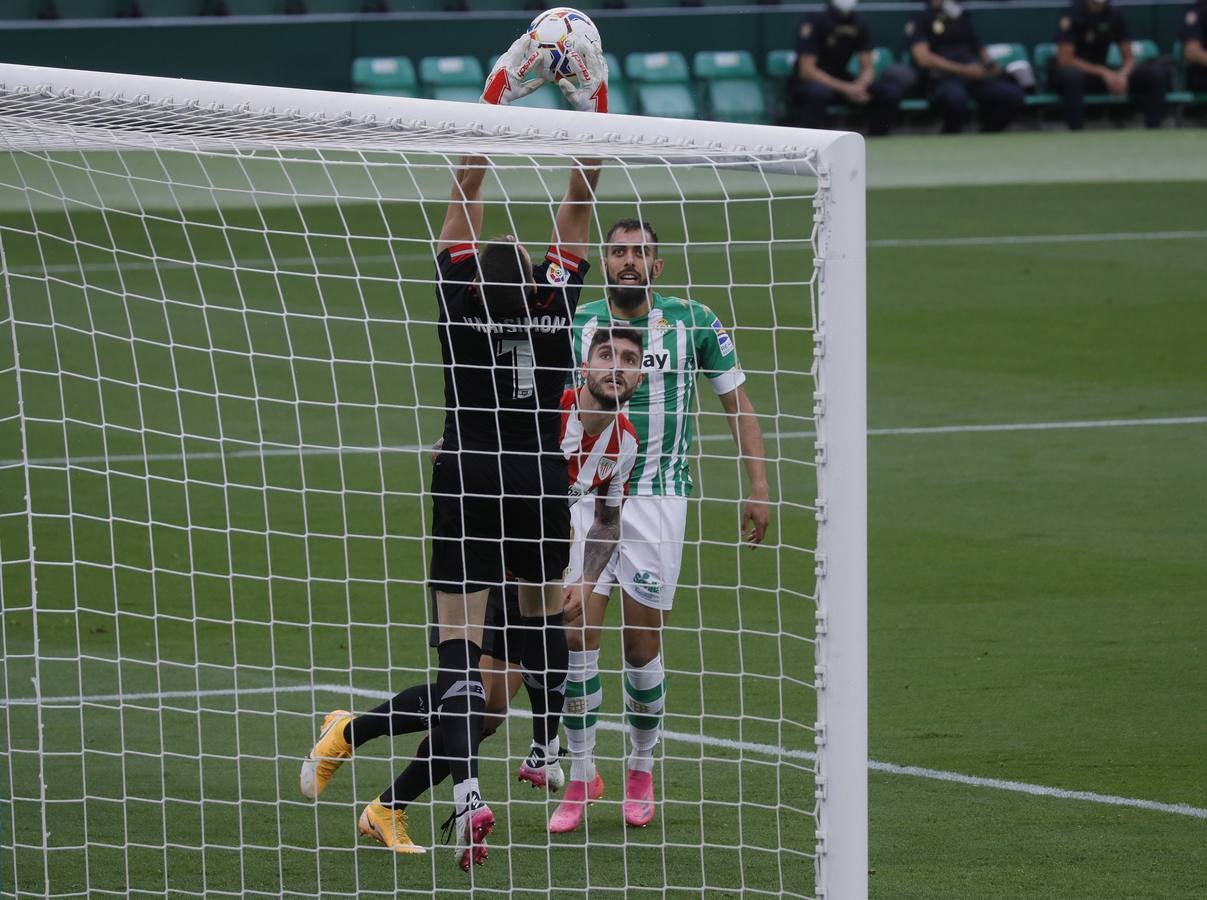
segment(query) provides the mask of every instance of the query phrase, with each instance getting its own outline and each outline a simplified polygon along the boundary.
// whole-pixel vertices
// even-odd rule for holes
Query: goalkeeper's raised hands
[[[509,48],[498,59],[488,77],[480,102],[497,105],[505,105],[528,95],[547,82],[539,66],[541,53],[529,34],[525,33],[515,40]]]
[[[557,85],[562,91],[570,105],[579,110],[604,113],[608,111],[608,65],[600,47],[591,41],[582,40],[576,43],[566,56],[567,65],[572,74],[557,81]]]

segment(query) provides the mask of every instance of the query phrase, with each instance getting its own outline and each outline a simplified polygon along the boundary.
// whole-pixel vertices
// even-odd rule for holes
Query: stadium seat
[[[642,114],[674,118],[698,118],[697,102],[691,91],[686,59],[677,51],[629,54],[625,61],[625,75],[633,83],[635,97]]]
[[[381,12],[379,5],[368,0],[302,0],[305,10],[309,14],[361,14],[367,12]]]
[[[753,123],[765,123],[768,119],[766,98],[750,52],[741,51],[699,51],[693,57],[693,74],[703,87],[705,100],[711,118],[722,121]]]
[[[764,61],[765,85],[773,119],[780,120],[787,114],[787,85],[795,67],[796,55],[794,50],[782,49],[769,51]]]
[[[419,97],[418,82],[414,66],[407,57],[362,57],[354,60],[352,70],[353,87],[356,92],[392,96]]]
[[[475,102],[480,98],[485,80],[485,74],[478,60],[471,56],[438,56],[423,58],[420,62],[420,76],[426,96],[432,99],[454,101]]]
[[[609,71],[609,112],[615,114],[631,114],[631,108],[629,97],[629,85],[624,72],[624,68],[614,53],[604,52]]]
[[[1017,43],[997,43],[987,45],[984,48],[988,54],[1002,69],[1006,69],[1012,63],[1029,60],[1024,45]]]
[[[893,54],[890,48],[884,47],[875,47],[872,52],[873,56],[873,76],[878,77],[886,67],[893,63]],[[859,54],[853,54],[848,65],[848,70],[852,76],[858,76],[860,69]]]
[[[1159,57],[1159,51],[1155,42],[1151,40],[1136,40],[1131,42],[1131,47],[1135,62],[1139,64]],[[1122,64],[1122,55],[1118,44],[1112,44],[1109,49],[1106,63],[1109,67],[1116,68]]]
[[[1036,45],[1032,51],[1032,62],[1037,80],[1041,83],[1047,83],[1047,77],[1050,61],[1054,59],[1057,53],[1057,44],[1050,42],[1043,42]]]

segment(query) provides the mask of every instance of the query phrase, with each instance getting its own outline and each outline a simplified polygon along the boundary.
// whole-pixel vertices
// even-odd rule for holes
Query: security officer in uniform
[[[1183,57],[1186,65],[1187,87],[1193,92],[1207,92],[1207,0],[1200,0],[1196,5],[1187,10],[1184,17],[1180,37],[1183,44]]]
[[[913,61],[923,79],[923,87],[932,107],[941,114],[944,134],[960,132],[971,116],[970,101],[975,101],[979,107],[982,131],[997,132],[1007,128],[1025,105],[1023,89],[1005,74],[986,52],[973,27],[969,15],[956,0],[927,0],[927,9],[906,23],[906,40]]]
[[[825,109],[830,104],[847,104],[866,108],[869,134],[885,135],[896,116],[899,102],[911,88],[915,79],[908,67],[897,65],[889,66],[874,80],[873,49],[870,30],[865,20],[854,10],[857,0],[831,0],[826,8],[805,20],[798,29],[797,60],[791,91],[794,124],[812,128],[825,127]],[[858,54],[859,74],[852,77],[848,67],[853,54]]]
[[[1137,65],[1132,51],[1126,18],[1106,0],[1075,0],[1060,18],[1057,37],[1058,53],[1050,77],[1052,89],[1063,97],[1066,119],[1069,129],[1078,130],[1084,126],[1084,97],[1086,93],[1109,93],[1115,96],[1128,96],[1142,106],[1146,127],[1159,128],[1164,112],[1164,100],[1168,80],[1165,72],[1154,60]],[[1119,44],[1122,66],[1112,70],[1105,64],[1111,43]]]

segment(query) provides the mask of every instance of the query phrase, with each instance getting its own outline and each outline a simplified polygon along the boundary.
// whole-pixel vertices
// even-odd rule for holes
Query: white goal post
[[[0,758],[0,895],[380,895],[470,890],[643,896],[642,891],[862,898],[868,895],[865,155],[858,134],[438,102],[0,64]],[[715,398],[701,389],[691,464],[697,480],[678,597],[665,644],[669,687],[657,822],[637,836],[601,827],[570,846],[544,833],[547,805],[483,775],[490,801],[512,816],[483,873],[453,881],[442,852],[413,861],[357,849],[351,808],[388,782],[381,755],[358,761],[341,798],[303,804],[289,780],[326,710],[347,704],[360,711],[427,674],[425,445],[437,436],[443,401],[435,342],[434,241],[459,155],[471,152],[492,160],[486,218],[540,252],[574,156],[605,161],[591,238],[597,247],[611,220],[633,214],[663,230],[666,293],[704,300],[732,332],[765,433],[774,512],[767,548],[739,550],[734,526],[744,474]],[[526,725],[515,718],[481,752],[513,775]],[[448,787],[411,819],[430,843]],[[619,690],[609,687],[601,729],[620,746]],[[604,674],[619,677],[616,635],[605,634]],[[582,300],[604,296],[598,252]],[[388,761],[409,759],[400,739]]]

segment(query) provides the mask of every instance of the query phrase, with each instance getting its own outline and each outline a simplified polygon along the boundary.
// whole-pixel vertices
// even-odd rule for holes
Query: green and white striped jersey
[[[576,368],[580,368],[596,329],[613,325],[644,331],[643,371],[646,377],[625,410],[637,431],[640,442],[637,461],[629,483],[629,494],[689,496],[693,488],[688,458],[692,446],[696,375],[701,372],[718,395],[731,392],[746,380],[738,362],[734,341],[713,312],[698,301],[654,294],[650,313],[637,319],[614,319],[606,298],[579,304],[574,320],[574,348]]]

